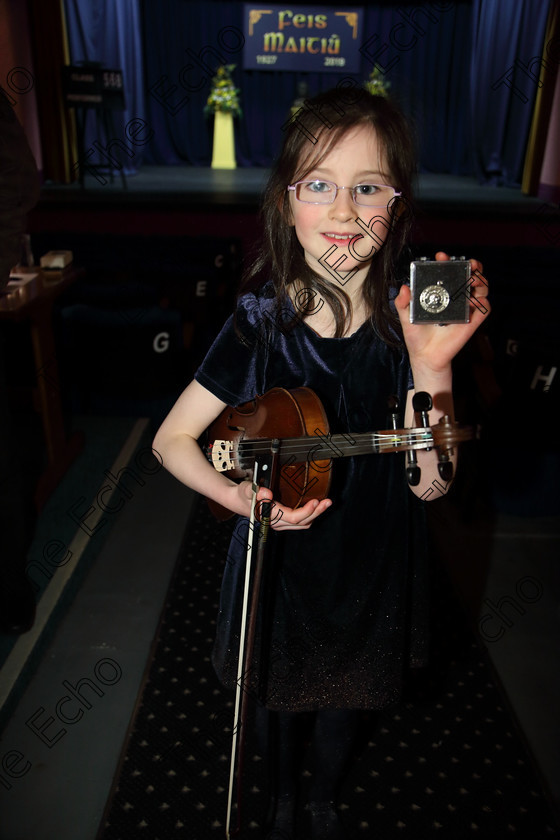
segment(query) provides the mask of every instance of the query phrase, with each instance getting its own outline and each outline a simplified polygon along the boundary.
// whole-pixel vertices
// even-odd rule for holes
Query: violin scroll
[[[454,468],[451,459],[454,444],[471,439],[474,435],[472,428],[468,427],[462,427],[452,422],[449,415],[444,415],[439,420],[438,424],[431,429],[434,445],[438,455],[438,471],[441,479],[447,483],[452,480]],[[422,426],[427,429],[429,425],[428,413],[432,408],[432,397],[426,392],[417,392],[413,397],[413,410],[420,415]],[[411,450],[407,455],[407,467],[406,471],[408,481],[411,486],[417,486],[420,480],[420,468],[418,467],[415,453]],[[432,447],[425,447],[427,452]]]

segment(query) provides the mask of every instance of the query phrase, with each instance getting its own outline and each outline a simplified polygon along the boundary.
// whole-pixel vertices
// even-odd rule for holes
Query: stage
[[[120,173],[115,173],[112,182],[108,173],[86,173],[83,188],[78,182],[68,185],[44,183],[40,200],[30,219],[32,232],[61,230],[106,233],[118,231],[125,233],[194,236],[219,234],[241,238],[246,248],[255,241],[258,207],[270,170],[262,168],[239,168],[232,170],[188,167],[144,166],[135,174],[127,175],[124,183]],[[545,203],[542,199],[523,195],[520,189],[479,184],[474,177],[421,173],[418,180],[415,208],[416,219],[414,242],[446,242],[466,248],[475,245],[512,245],[532,247],[548,247],[560,244],[560,213],[557,206]]]

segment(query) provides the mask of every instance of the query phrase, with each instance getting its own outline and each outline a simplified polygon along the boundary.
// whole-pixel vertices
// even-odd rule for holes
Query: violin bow
[[[264,562],[264,551],[270,525],[272,502],[261,502],[259,515],[260,525],[250,607],[249,598],[253,549],[256,541],[255,523],[257,519],[256,512],[256,496],[260,486],[272,487],[276,464],[276,457],[279,451],[280,442],[277,438],[271,442],[271,452],[254,463],[251,508],[247,541],[246,562],[238,660],[234,717],[226,823],[226,836],[227,840],[239,834],[241,830],[241,797],[249,697],[248,682],[253,659],[259,601]],[[231,831],[231,819],[233,803],[233,792],[236,769],[237,767],[237,815],[235,831]],[[259,465],[263,477],[259,486]]]

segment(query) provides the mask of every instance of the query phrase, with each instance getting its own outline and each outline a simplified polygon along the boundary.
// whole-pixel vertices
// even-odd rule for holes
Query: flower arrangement
[[[376,65],[374,67],[367,81],[364,82],[365,89],[372,95],[379,95],[388,98],[389,96],[389,90],[391,86],[391,83],[385,80],[384,76]]]
[[[230,113],[234,116],[241,116],[242,112],[239,100],[239,90],[235,85],[231,75],[236,65],[223,65],[218,68],[215,75],[212,80],[212,88],[205,107],[204,111],[205,117],[218,112]]]

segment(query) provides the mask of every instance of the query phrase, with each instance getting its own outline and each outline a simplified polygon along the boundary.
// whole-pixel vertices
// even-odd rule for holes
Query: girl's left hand
[[[466,324],[451,324],[444,327],[438,325],[411,324],[409,320],[409,310],[411,294],[409,286],[404,283],[395,299],[395,304],[401,324],[412,367],[420,365],[436,373],[444,370],[459,351],[471,337],[490,312],[490,305],[487,299],[488,293],[488,283],[482,274],[483,266],[478,260],[470,259],[472,281],[464,292],[470,297],[470,322]],[[443,252],[438,252],[435,259],[442,261],[449,260],[449,256]]]

